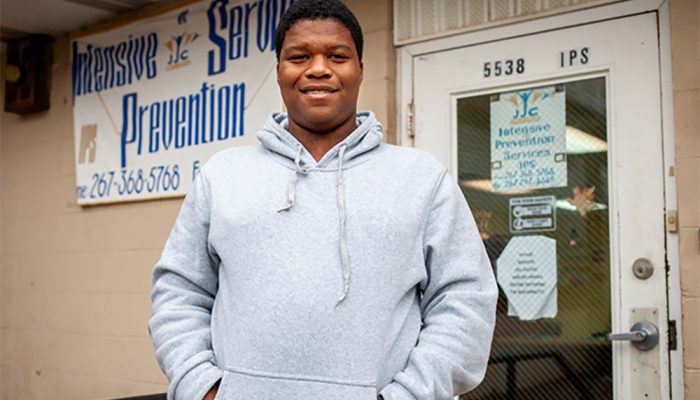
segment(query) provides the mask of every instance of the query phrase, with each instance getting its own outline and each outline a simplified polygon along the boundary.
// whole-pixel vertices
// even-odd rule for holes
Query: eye
[[[296,62],[304,61],[308,59],[309,59],[308,55],[302,54],[294,54],[288,57],[288,59],[289,61]]]
[[[343,61],[348,59],[349,57],[343,54],[339,54],[335,53],[337,54],[332,54],[328,57],[332,60],[337,61]]]

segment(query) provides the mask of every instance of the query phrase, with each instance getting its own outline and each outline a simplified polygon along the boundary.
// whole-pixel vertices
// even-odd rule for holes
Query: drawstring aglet
[[[336,304],[336,307],[340,305],[341,305],[341,304],[345,299],[347,297],[346,293],[342,293],[340,298],[339,299]]]

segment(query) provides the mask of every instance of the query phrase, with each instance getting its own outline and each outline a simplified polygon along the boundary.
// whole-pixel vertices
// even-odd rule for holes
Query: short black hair
[[[281,48],[287,32],[292,26],[301,20],[330,19],[335,19],[348,29],[353,39],[358,55],[360,61],[362,60],[363,46],[363,36],[361,28],[354,14],[339,0],[295,0],[289,7],[279,22],[275,35],[275,47],[277,60],[279,61],[280,57]]]

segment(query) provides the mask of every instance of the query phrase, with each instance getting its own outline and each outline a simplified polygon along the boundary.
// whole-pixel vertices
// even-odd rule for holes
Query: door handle
[[[658,344],[659,338],[658,328],[653,324],[649,322],[644,321],[642,322],[638,322],[633,325],[630,332],[620,333],[611,333],[607,334],[607,339],[611,341],[630,341],[634,347],[642,351],[652,350]]]

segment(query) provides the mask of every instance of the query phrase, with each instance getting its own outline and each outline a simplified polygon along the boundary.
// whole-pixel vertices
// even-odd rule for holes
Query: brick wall
[[[670,7],[672,52],[672,65],[675,133],[676,137],[676,164],[680,233],[680,255],[685,377],[686,391],[686,399],[700,399],[700,100],[700,3],[696,0],[670,0]]]
[[[50,111],[21,117],[3,112],[1,124],[2,172],[2,285],[0,302],[2,310],[2,374],[0,386],[3,399],[100,399],[139,393],[161,392],[165,389],[164,380],[155,361],[148,335],[150,269],[156,260],[179,206],[176,200],[81,209],[75,202],[75,172],[73,152],[73,133],[68,40],[62,37],[55,42]]]

